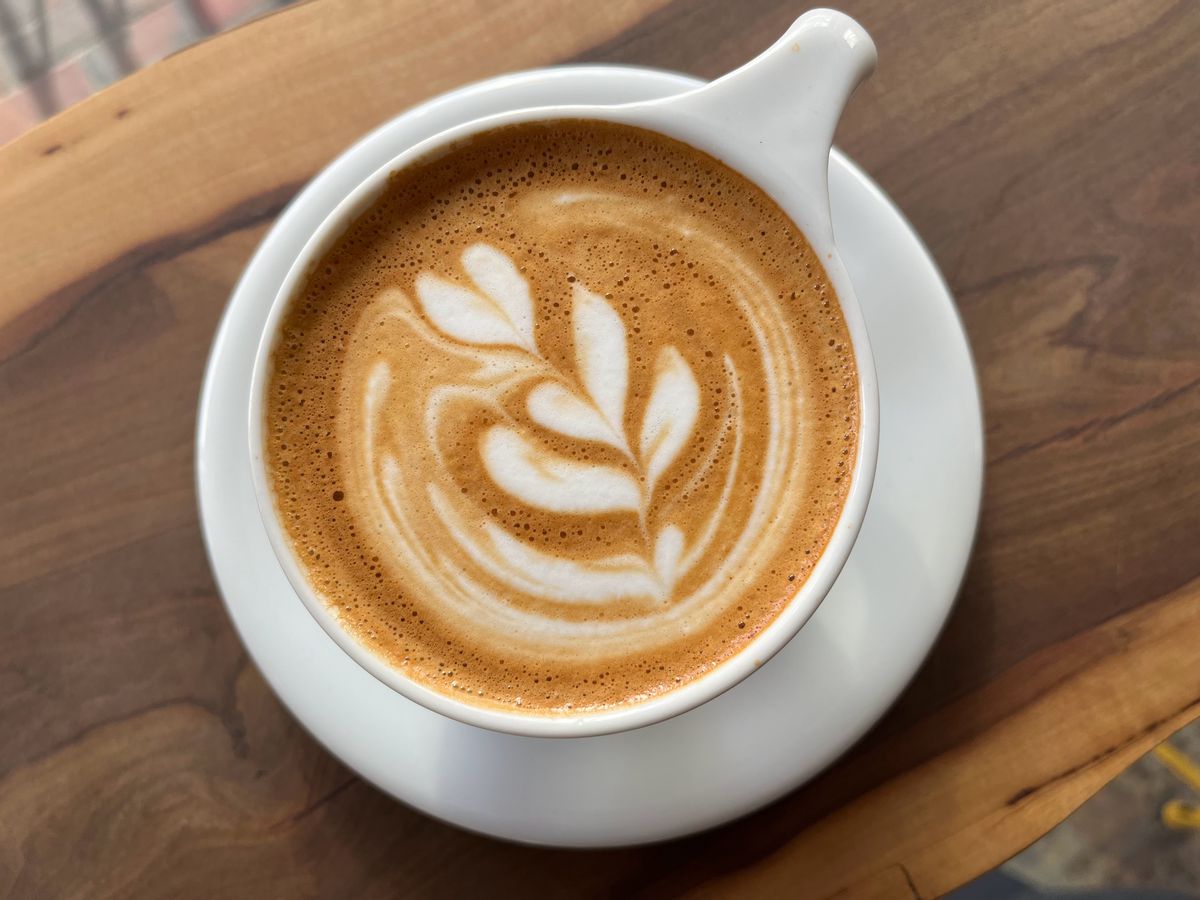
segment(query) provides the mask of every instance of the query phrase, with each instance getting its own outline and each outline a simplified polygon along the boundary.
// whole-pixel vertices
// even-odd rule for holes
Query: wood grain
[[[792,3],[649,2],[361,3],[315,0],[192,48],[125,80],[0,149],[0,833],[0,892],[9,896],[676,896],[935,896],[996,864],[1051,827],[1127,763],[1200,711],[1200,92],[1200,6],[1185,0],[1029,0],[983,5],[847,0],[880,45],[881,68],[853,101],[838,142],[880,180],[923,234],[956,294],[979,364],[988,428],[987,492],[977,549],[958,607],[927,664],[889,716],[832,771],[761,813],[702,836],[648,848],[588,854],[517,847],[456,831],[400,806],[352,776],[291,721],[247,661],[218,601],[200,543],[191,478],[195,402],[207,346],[232,285],[267,226],[300,184],[359,134],[429,94],[500,71],[570,60],[632,62],[716,75],[763,48],[799,11]]]

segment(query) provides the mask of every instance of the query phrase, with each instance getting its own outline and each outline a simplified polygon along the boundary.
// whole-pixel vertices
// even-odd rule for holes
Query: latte
[[[858,433],[858,385],[847,328],[821,265],[796,226],[759,188],[708,155],[658,134],[610,123],[566,120],[498,128],[403,169],[315,267],[287,309],[271,363],[266,414],[266,458],[278,515],[313,588],[357,639],[413,680],[464,702],[539,715],[600,711],[639,702],[693,681],[740,651],[775,618],[805,581],[832,534],[848,492]]]

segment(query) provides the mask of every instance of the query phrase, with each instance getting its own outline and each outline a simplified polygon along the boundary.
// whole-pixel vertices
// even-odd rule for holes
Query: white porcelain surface
[[[575,67],[502,77],[435,99],[389,122],[343,154],[298,196],[267,235],[235,291],[215,339],[201,401],[197,440],[197,480],[204,534],[220,590],[250,654],[286,705],[319,740],[364,777],[411,805],[455,824],[511,839],[567,846],[615,845],[663,839],[710,827],[754,810],[812,777],[858,739],[889,706],[925,657],[948,614],[969,554],[981,495],[982,421],[970,354],[949,294],[917,236],[874,184],[838,152],[830,162],[830,188],[835,235],[870,329],[880,386],[881,438],[875,489],[858,541],[830,596],[784,650],[736,688],[679,717],[632,732],[564,740],[498,734],[449,720],[399,696],[352,661],[307,613],[275,560],[256,509],[247,454],[246,411],[255,348],[270,304],[296,255],[321,221],[355,185],[405,147],[462,121],[514,108],[559,103],[609,103],[661,97],[697,84],[680,75],[620,67]]]
[[[349,656],[383,683],[428,708],[468,724],[534,737],[579,737],[612,733],[659,722],[704,703],[748,677],[792,639],[826,596],[848,558],[862,524],[873,485],[878,451],[878,390],[866,324],[833,235],[827,184],[828,161],[834,130],[850,94],[875,66],[877,50],[860,24],[839,11],[816,9],[803,14],[772,46],[733,72],[688,91],[644,101],[595,104],[534,102],[525,107],[482,117],[468,117],[459,125],[413,145],[400,145],[401,153],[370,173],[315,230],[278,288],[257,351],[248,406],[252,476],[266,532],[286,576],[311,615]],[[578,715],[536,715],[476,705],[419,683],[362,644],[310,585],[302,563],[278,519],[263,452],[267,382],[283,314],[312,269],[348,227],[382,194],[394,172],[470,137],[502,126],[555,119],[599,119],[657,131],[713,155],[763,189],[803,231],[837,296],[853,349],[858,381],[858,436],[850,487],[838,519],[815,565],[782,611],[737,654],[699,678],[637,704]]]

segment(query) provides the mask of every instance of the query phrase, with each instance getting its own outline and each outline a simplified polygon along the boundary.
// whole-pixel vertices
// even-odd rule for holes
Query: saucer
[[[852,745],[884,713],[917,670],[945,622],[965,570],[979,512],[982,484],[982,422],[977,383],[968,345],[949,292],[917,234],[876,185],[836,149],[829,163],[834,232],[866,317],[880,380],[881,438],[875,486],[862,532],[833,590],[797,636],[757,672],[723,695],[674,719],[627,733],[575,739],[528,738],[486,731],[447,719],[403,698],[360,668],[326,635],[296,596],[273,555],[255,503],[249,461],[246,411],[255,349],[271,303],[294,257],[326,214],[366,176],[410,145],[462,121],[515,108],[564,103],[617,103],[665,96],[700,83],[683,75],[628,67],[578,66],[514,74],[471,85],[411,109],[366,136],[329,165],[296,197],[267,234],[233,292],[210,353],[197,421],[197,487],[204,538],[220,593],[250,655],[283,703],[327,749],[376,786],[417,809],[462,827],[512,840],[559,846],[614,846],[668,839],[712,827],[758,809],[813,777]]]

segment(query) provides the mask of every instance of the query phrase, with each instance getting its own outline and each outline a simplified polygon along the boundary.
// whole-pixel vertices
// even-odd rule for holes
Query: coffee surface
[[[715,159],[668,138],[628,126],[567,120],[498,128],[403,170],[315,267],[286,311],[268,382],[266,456],[280,518],[310,581],[345,627],[379,656],[429,688],[478,705],[549,714],[597,711],[644,700],[696,679],[735,654],[771,622],[803,583],[831,536],[849,487],[858,433],[857,379],[846,325],[819,261],[795,225],[762,191]]]

